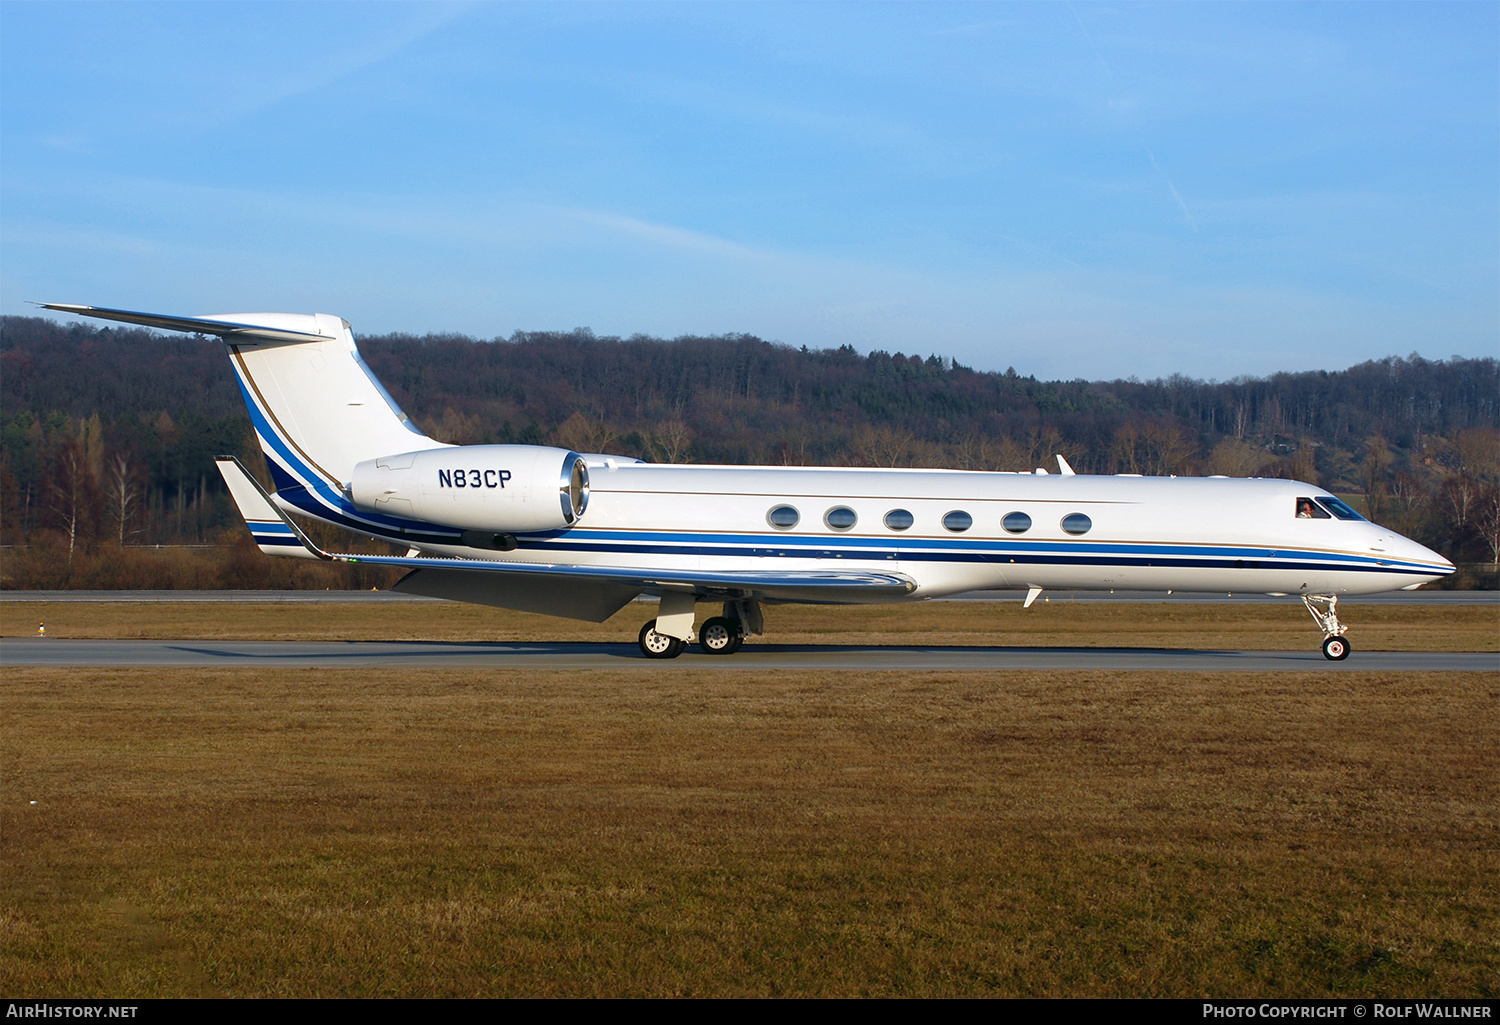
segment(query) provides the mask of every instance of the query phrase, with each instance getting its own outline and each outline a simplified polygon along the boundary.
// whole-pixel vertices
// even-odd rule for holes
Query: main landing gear
[[[723,617],[714,617],[705,622],[697,634],[697,641],[702,651],[709,655],[728,655],[737,652],[743,644],[744,638],[739,621]],[[653,619],[642,627],[638,642],[642,652],[647,658],[668,659],[677,657],[686,649],[688,641],[668,636],[657,631],[657,620]]]
[[[1344,636],[1348,628],[1339,622],[1336,611],[1337,595],[1311,595],[1303,594],[1302,600],[1325,637],[1321,646],[1326,658],[1333,661],[1341,661],[1347,658],[1352,648]]]
[[[640,631],[638,643],[643,654],[649,659],[668,659],[678,657],[686,647],[686,641],[656,632],[657,620],[653,619],[645,624]]]
[[[712,655],[729,655],[739,651],[747,634],[760,634],[762,619],[758,602],[751,600],[730,601],[725,603],[722,615],[708,619],[697,632],[692,629],[694,600],[692,595],[664,594],[659,617],[643,625],[639,637],[639,646],[644,656],[653,659],[670,659],[679,656],[695,638],[704,654]]]
[[[699,632],[699,645],[705,654],[714,655],[726,655],[736,653],[744,642],[740,621],[724,617],[714,617],[705,622]]]

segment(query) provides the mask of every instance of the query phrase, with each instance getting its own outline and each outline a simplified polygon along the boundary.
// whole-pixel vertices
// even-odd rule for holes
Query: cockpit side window
[[[1326,519],[1331,518],[1329,512],[1322,508],[1310,497],[1297,497],[1296,502],[1296,517],[1307,519]]]
[[[1363,520],[1362,516],[1349,506],[1340,500],[1330,496],[1320,496],[1317,500],[1318,504],[1325,508],[1336,517],[1342,520]]]

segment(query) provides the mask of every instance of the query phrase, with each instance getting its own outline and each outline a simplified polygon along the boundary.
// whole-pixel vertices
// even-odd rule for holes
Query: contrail
[[[1161,176],[1192,231],[1197,232],[1198,226],[1187,205],[1171,180],[1160,166],[1145,139],[1144,134],[1137,125],[1132,125],[1135,129],[1141,146],[1152,166]],[[1078,26],[1088,46],[1104,69],[1109,82],[1112,97],[1119,97],[1119,92],[1116,80],[1111,68],[1096,45],[1073,5],[1069,0],[1068,8]]]

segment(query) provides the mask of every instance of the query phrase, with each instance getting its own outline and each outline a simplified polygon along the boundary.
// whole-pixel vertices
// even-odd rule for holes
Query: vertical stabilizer
[[[340,318],[319,314],[305,318],[315,321],[319,340],[290,343],[267,339],[225,337],[230,356],[266,456],[292,477],[317,492],[320,483],[339,491],[350,481],[355,464],[382,455],[443,446],[420,433],[374,377],[360,357],[349,325]],[[241,315],[261,319],[271,315]]]
[[[329,314],[250,313],[186,317],[68,304],[38,303],[48,309],[157,328],[220,336],[227,346],[261,446],[280,485],[303,485],[323,502],[336,507],[357,463],[379,456],[445,446],[421,434],[369,370],[360,356],[348,322]]]

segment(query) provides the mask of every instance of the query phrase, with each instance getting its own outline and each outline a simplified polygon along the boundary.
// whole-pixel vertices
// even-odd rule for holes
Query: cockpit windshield
[[[1320,496],[1316,501],[1336,517],[1342,520],[1363,520],[1364,518],[1349,506],[1337,498],[1329,496]]]

